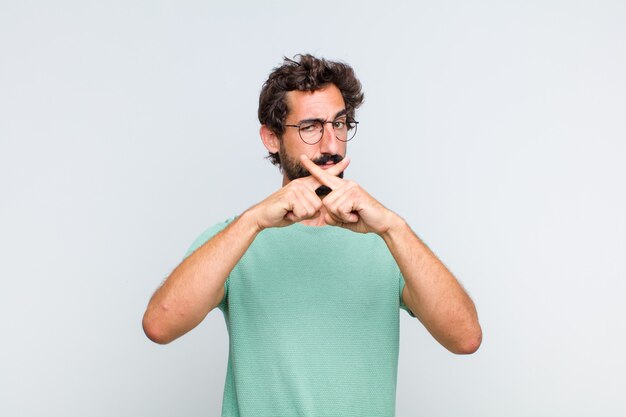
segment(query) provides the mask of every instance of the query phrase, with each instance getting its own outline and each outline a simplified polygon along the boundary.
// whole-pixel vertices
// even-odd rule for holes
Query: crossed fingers
[[[338,163],[325,170],[321,168],[313,162],[305,155],[301,155],[300,160],[305,168],[311,173],[312,178],[316,179],[319,184],[327,186],[332,190],[340,187],[345,182],[336,175],[338,175],[345,170],[351,160],[347,157]]]
[[[291,195],[288,206],[286,208],[287,212],[284,217],[287,221],[296,222],[313,217],[319,210],[322,205],[321,199],[317,196],[315,192],[324,183],[312,175],[297,180],[297,186],[294,182],[289,191]],[[316,168],[331,177],[337,178],[335,176],[342,172],[349,164],[349,159],[345,159],[331,167],[326,172],[320,168],[307,158],[307,161]]]
[[[327,221],[330,224],[338,224],[354,223],[359,220],[359,215],[354,211],[355,207],[354,194],[348,190],[348,183],[337,176],[343,169],[340,165],[346,158],[336,165],[324,170],[311,161],[307,156],[301,155],[300,159],[303,165],[319,183],[328,187],[334,191],[341,189],[341,191],[329,194],[324,200],[324,204],[328,210]]]

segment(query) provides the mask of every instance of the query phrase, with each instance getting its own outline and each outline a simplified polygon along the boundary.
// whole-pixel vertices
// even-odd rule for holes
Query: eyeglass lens
[[[349,121],[338,120],[331,122],[324,122],[315,120],[308,123],[302,124],[298,130],[303,141],[310,144],[314,144],[320,141],[324,132],[324,123],[330,123],[334,131],[335,136],[338,140],[346,142],[352,139],[356,133],[356,123]]]

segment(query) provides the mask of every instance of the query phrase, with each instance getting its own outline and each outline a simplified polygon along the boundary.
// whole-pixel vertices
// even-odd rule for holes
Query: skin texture
[[[224,295],[224,284],[230,272],[261,230],[271,227],[283,227],[298,222],[309,226],[330,225],[346,228],[359,233],[377,233],[382,237],[399,266],[406,284],[402,294],[403,301],[439,343],[452,352],[462,354],[473,353],[481,345],[482,333],[473,302],[452,274],[417,236],[400,216],[385,207],[353,181],[337,177],[351,162],[347,157],[338,163],[319,166],[312,162],[324,154],[346,156],[346,143],[337,140],[330,124],[326,124],[322,140],[314,145],[305,144],[300,138],[297,129],[286,129],[281,138],[265,126],[261,126],[260,135],[267,149],[302,165],[312,176],[291,180],[283,174],[283,186],[264,200],[247,210],[180,264],[156,292],[150,301],[143,320],[144,329],[149,338],[158,343],[168,343],[184,334],[201,322],[208,313],[220,303]],[[285,124],[297,124],[303,120],[317,118],[331,122],[345,107],[340,91],[333,84],[313,92],[290,91],[287,95],[289,111]],[[322,199],[315,192],[322,184],[333,190]]]

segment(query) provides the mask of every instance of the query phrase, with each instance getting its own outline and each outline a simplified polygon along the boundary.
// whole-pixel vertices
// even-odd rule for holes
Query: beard
[[[311,175],[307,169],[303,167],[299,160],[290,157],[281,145],[279,153],[281,164],[281,169],[290,181],[300,178],[303,178]],[[317,158],[311,161],[318,165],[324,165],[328,162],[331,161],[336,164],[342,160],[342,156],[335,154],[324,154]],[[316,189],[316,194],[320,197],[326,196],[328,194],[332,191],[329,187],[322,185]],[[338,174],[338,178],[343,178],[343,172]]]

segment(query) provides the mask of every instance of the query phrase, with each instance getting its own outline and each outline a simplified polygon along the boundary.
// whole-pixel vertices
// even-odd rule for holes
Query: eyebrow
[[[300,124],[314,122],[325,122],[325,120],[318,118],[310,118],[312,119],[308,119],[300,120],[298,123]],[[347,115],[347,111],[348,110],[344,109],[338,112],[337,112],[333,119],[334,120],[335,120],[342,116]]]

